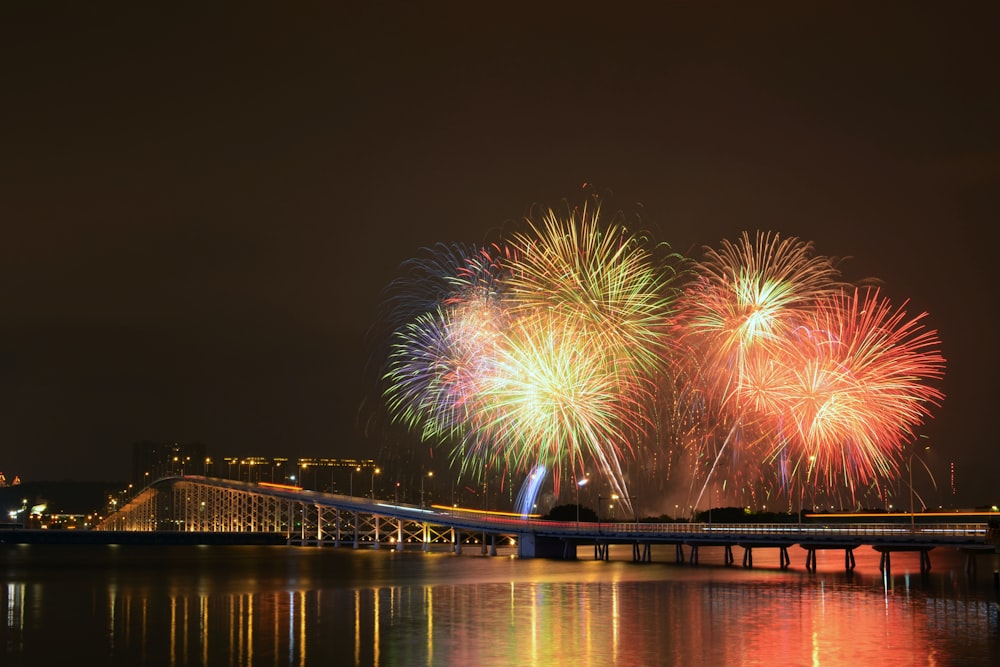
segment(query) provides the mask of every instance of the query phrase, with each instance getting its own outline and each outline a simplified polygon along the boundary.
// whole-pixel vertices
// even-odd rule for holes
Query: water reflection
[[[57,663],[69,657],[94,664],[239,666],[276,665],[554,665],[764,664],[833,665],[875,660],[895,664],[998,664],[997,608],[991,587],[965,574],[960,561],[919,577],[900,566],[892,577],[878,573],[876,564],[866,573],[844,573],[835,566],[813,573],[782,569],[679,565],[668,563],[520,561],[513,559],[286,548],[213,548],[204,552],[84,554],[67,559],[49,551],[27,559],[3,553],[5,620],[2,665]]]

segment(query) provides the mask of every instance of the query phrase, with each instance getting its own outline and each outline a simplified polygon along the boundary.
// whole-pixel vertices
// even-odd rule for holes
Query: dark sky
[[[949,487],[952,460],[959,503],[1000,502],[996,489],[997,257],[1000,160],[999,12],[991,2],[687,2],[631,12],[614,3],[345,3],[99,3],[14,1],[0,6],[0,222],[0,471],[30,480],[126,478],[131,442],[145,439],[206,442],[214,455],[369,456],[374,446],[354,426],[363,391],[364,334],[399,263],[436,242],[481,242],[496,227],[523,217],[533,204],[560,206],[590,182],[684,254],[758,228],[813,241],[818,254],[851,257],[842,267],[846,278],[880,277],[886,295],[939,331],[948,363],[944,403],[927,429],[940,486]]]

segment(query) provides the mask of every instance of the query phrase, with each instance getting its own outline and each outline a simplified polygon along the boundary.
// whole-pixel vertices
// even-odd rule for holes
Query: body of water
[[[652,563],[631,562],[631,547],[612,547],[609,561],[592,560],[594,550],[581,548],[579,561],[519,559],[511,555],[433,553],[280,546],[0,545],[4,622],[0,628],[2,667],[53,665],[329,666],[536,665],[552,666],[733,665],[1000,665],[1000,635],[994,577],[997,555],[976,556],[976,568],[969,572],[965,555],[953,550],[933,550],[931,572],[920,574],[918,553],[894,553],[889,574],[879,572],[879,554],[867,546],[856,550],[856,570],[845,573],[843,551],[819,552],[816,572],[805,571],[805,551],[793,546],[791,568],[781,570],[777,549],[755,549],[752,569],[740,566],[741,549],[735,548],[737,565],[725,566],[722,548],[701,548],[699,565],[674,563],[674,547],[654,548]]]

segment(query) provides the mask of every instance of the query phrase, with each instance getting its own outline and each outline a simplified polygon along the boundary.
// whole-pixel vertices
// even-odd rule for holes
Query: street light
[[[801,473],[798,474],[800,485],[800,499],[798,505],[798,523],[802,525],[802,517],[804,497],[805,483],[802,482],[801,477]],[[811,476],[811,470],[815,461],[815,455],[810,455],[808,459],[809,465],[806,475],[807,481]]]
[[[913,459],[917,452],[916,443],[914,443],[909,456],[908,461],[909,487],[910,504],[911,526],[911,531],[915,530],[914,496],[913,478],[912,471],[912,465]],[[923,449],[924,451],[928,451],[931,447],[929,445],[925,445]],[[927,436],[919,436],[923,438]]]
[[[357,466],[355,469],[350,471],[349,479],[350,495],[353,498],[353,476],[354,472],[361,473],[361,467]]]
[[[374,482],[375,476],[381,472],[380,468],[376,467],[372,469],[371,484],[371,497],[374,501]]]
[[[588,483],[590,477],[585,477],[577,481],[576,488],[576,519],[577,527],[579,527],[580,519],[580,488]]]
[[[610,519],[614,520],[614,501],[618,500],[619,496],[615,493],[608,497],[602,496],[598,496],[598,523],[600,523],[600,504],[602,500],[608,500],[613,501],[609,505]]]
[[[424,484],[425,477],[433,477],[434,474],[433,471],[428,471],[426,474],[421,476],[421,490],[420,488],[421,496],[421,507],[425,507]]]

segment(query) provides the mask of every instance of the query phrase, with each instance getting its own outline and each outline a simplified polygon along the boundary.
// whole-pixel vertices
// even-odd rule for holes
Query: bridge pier
[[[929,572],[931,568],[931,563],[929,553],[932,547],[885,547],[875,546],[874,548],[881,552],[879,571],[887,575],[891,573],[891,552],[896,551],[919,551],[919,566],[921,575]]]
[[[804,543],[799,545],[807,551],[806,560],[806,570],[812,572],[817,572],[817,551],[824,549],[834,549],[843,548],[845,552],[844,563],[846,572],[852,572],[855,568],[856,564],[854,554],[854,549],[861,545],[858,543],[848,543],[812,544]]]
[[[633,544],[633,562],[651,562],[651,545],[647,543],[640,544],[638,541]],[[641,553],[640,550],[640,545],[641,547]]]
[[[675,550],[675,562],[679,564],[685,563],[685,555],[682,543],[677,543]]]
[[[734,562],[734,558],[731,544],[712,542],[701,543],[695,542],[689,542],[688,545],[691,549],[690,558],[690,564],[695,565],[699,564],[700,548],[703,546],[722,546],[724,549],[724,566],[731,566]],[[678,553],[677,563],[683,563],[683,553],[681,549],[681,545],[677,545]]]
[[[491,548],[487,543],[487,534],[483,531],[481,538],[481,547],[480,551],[482,556],[491,555],[495,555],[495,548]]]
[[[564,549],[564,540],[559,538],[540,536],[535,533],[520,533],[517,538],[518,558],[544,558],[561,559]]]
[[[967,574],[974,575],[977,570],[977,555],[982,554],[992,555],[1000,552],[999,550],[991,545],[986,545],[979,547],[970,546],[959,548],[960,552],[965,553],[966,557],[965,564],[965,570]]]
[[[788,554],[788,544],[770,544],[765,543],[761,544],[743,544],[744,551],[743,562],[743,567],[753,568],[753,558],[752,551],[755,546],[760,547],[777,547],[779,550],[779,565],[780,569],[787,569],[790,564],[790,558]]]

